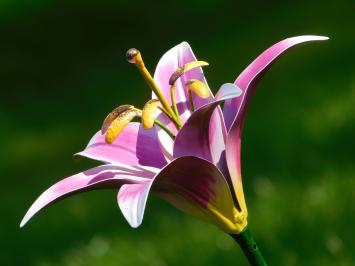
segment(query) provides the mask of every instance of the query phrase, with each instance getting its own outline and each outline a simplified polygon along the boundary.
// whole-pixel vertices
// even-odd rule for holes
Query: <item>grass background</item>
[[[308,44],[293,50],[279,60],[260,83],[249,109],[244,132],[242,161],[245,192],[250,214],[249,222],[254,235],[270,265],[355,265],[354,225],[355,89],[354,15],[355,5],[352,0],[326,1],[298,1],[294,3],[279,1],[223,1],[181,0],[176,2],[90,1],[47,1],[3,0],[0,4],[0,125],[0,198],[1,202],[0,243],[0,265],[72,266],[89,265],[247,265],[242,253],[232,240],[214,227],[195,220],[154,197],[150,198],[142,228],[131,229],[121,215],[115,202],[115,191],[97,191],[78,195],[56,204],[40,213],[23,230],[18,227],[20,220],[34,199],[46,188],[59,179],[98,164],[87,160],[75,160],[71,155],[82,149],[99,127],[105,115],[117,105],[127,103],[143,106],[151,93],[135,69],[125,61],[124,54],[129,47],[141,49],[147,65],[152,71],[163,52],[182,41],[188,41],[199,58],[211,64],[204,72],[214,92],[223,82],[232,82],[248,63],[268,46],[286,37],[305,34],[327,35],[331,38],[327,42]]]

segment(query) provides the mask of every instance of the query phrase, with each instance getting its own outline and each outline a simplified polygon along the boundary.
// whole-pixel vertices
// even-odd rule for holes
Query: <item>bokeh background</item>
[[[131,47],[139,48],[152,72],[162,53],[183,40],[190,42],[198,57],[211,63],[205,73],[214,92],[223,82],[232,82],[248,63],[270,45],[286,37],[305,34],[327,35],[330,41],[304,45],[291,51],[275,64],[259,85],[249,109],[244,132],[242,161],[245,192],[250,214],[249,223],[254,235],[270,265],[355,265],[354,225],[355,149],[355,33],[354,0],[324,1],[296,1],[292,4],[281,1],[228,1],[182,0],[174,2],[99,1],[3,0],[0,4],[0,125],[0,198],[1,202],[0,237],[0,265],[39,265],[37,266],[126,265],[248,265],[242,253],[229,237],[217,229],[183,214],[158,198],[150,198],[143,225],[138,229],[131,229],[123,218],[115,202],[116,191],[96,191],[75,196],[52,206],[39,214],[23,229],[19,229],[19,222],[29,206],[42,191],[57,180],[97,164],[86,159],[75,159],[71,155],[84,148],[91,136],[98,130],[105,115],[119,104],[131,103],[141,107],[150,96],[150,91],[134,67],[125,61],[124,52]]]

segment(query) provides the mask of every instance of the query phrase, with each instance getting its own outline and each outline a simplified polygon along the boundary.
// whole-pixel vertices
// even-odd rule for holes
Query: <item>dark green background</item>
[[[355,265],[354,239],[355,111],[354,1],[297,1],[293,4],[286,4],[282,1],[223,1],[183,0],[175,2],[96,1],[8,1],[0,1],[0,124],[0,178],[1,182],[0,265],[66,265],[70,266],[89,265],[247,265],[240,250],[231,239],[216,228],[193,219],[153,196],[150,200],[142,228],[131,229],[121,215],[115,201],[115,191],[98,191],[78,195],[52,206],[39,214],[23,229],[18,229],[19,222],[29,206],[42,191],[57,180],[97,164],[86,159],[76,160],[71,155],[81,150],[100,126],[105,115],[117,105],[131,103],[141,107],[151,93],[134,67],[125,61],[124,54],[129,47],[141,49],[147,65],[152,71],[160,57],[166,50],[184,40],[190,43],[198,57],[211,63],[205,73],[214,92],[223,82],[232,82],[248,63],[268,46],[286,37],[305,34],[329,35],[330,41],[304,45],[293,50],[276,63],[259,86],[249,110],[244,133],[242,161],[245,192],[250,215],[249,222],[254,235],[270,265]]]

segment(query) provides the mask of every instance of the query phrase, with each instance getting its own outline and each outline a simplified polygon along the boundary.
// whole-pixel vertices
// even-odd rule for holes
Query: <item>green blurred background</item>
[[[39,214],[22,230],[18,226],[28,207],[45,188],[64,177],[98,164],[85,159],[77,160],[71,155],[84,148],[91,136],[98,130],[105,115],[118,104],[131,103],[141,107],[151,93],[134,67],[125,61],[124,52],[132,46],[140,49],[151,72],[164,52],[181,41],[189,41],[198,57],[211,63],[205,73],[214,92],[223,82],[232,82],[248,63],[268,46],[286,37],[305,34],[329,35],[330,41],[305,45],[291,51],[275,64],[258,87],[248,113],[244,134],[242,160],[245,192],[250,214],[249,223],[254,235],[270,265],[355,265],[354,225],[355,125],[355,36],[354,1],[297,1],[287,4],[282,1],[226,1],[181,0],[174,2],[95,1],[48,1],[2,0],[0,4],[0,85],[1,89],[0,108],[0,174],[1,182],[0,265],[76,266],[87,265],[247,265],[242,253],[229,237],[217,229],[183,214],[158,198],[150,198],[143,224],[139,229],[131,229],[123,218],[115,201],[116,191],[97,191],[78,195],[52,206]]]

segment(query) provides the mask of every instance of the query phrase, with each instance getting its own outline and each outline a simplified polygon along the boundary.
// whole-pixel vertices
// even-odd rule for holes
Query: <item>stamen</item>
[[[192,91],[190,90],[188,91],[189,95],[189,100],[191,107],[191,111],[194,112],[195,111],[195,107],[193,99]]]
[[[116,108],[108,114],[104,121],[102,125],[101,132],[103,134],[106,132],[108,128],[111,124],[118,116],[124,112],[133,108],[135,107],[132,105],[130,105],[126,104],[128,105],[123,105]]]
[[[208,62],[202,61],[193,61],[186,63],[184,66],[184,72],[186,72],[195,68],[199,67],[208,66],[209,64]]]
[[[185,73],[195,68],[209,65],[207,62],[203,61],[194,61],[187,63],[181,67],[176,70],[171,76],[169,80],[169,84],[172,85],[176,82],[176,80],[182,76]]]
[[[169,81],[169,85],[171,85],[171,86],[175,84],[176,80],[180,78],[184,73],[184,70],[182,66],[181,68],[179,68],[176,70],[175,71],[170,77]]]
[[[169,118],[175,125],[178,129],[181,128],[181,124],[178,120],[174,112],[158,86],[149,72],[145,66],[140,52],[137,49],[133,48],[127,51],[126,55],[128,62],[135,64],[142,75],[161,103],[163,108],[167,111],[163,113],[166,113]]]
[[[156,111],[160,103],[159,100],[155,99],[152,99],[145,104],[142,111],[142,124],[144,129],[148,129],[152,128],[154,124]]]
[[[164,123],[157,119],[154,119],[154,125],[158,126],[163,130],[173,139],[177,138],[176,137],[174,134]],[[138,115],[141,119],[143,124],[143,115],[144,109],[142,110],[135,108],[135,109],[137,112],[137,117]],[[157,101],[159,103],[159,101],[155,99],[155,100],[153,99],[146,103],[146,105],[150,102]],[[148,128],[145,128],[144,125],[143,126],[144,129],[148,129],[152,127],[152,126]],[[157,108],[161,108],[160,107],[158,104]],[[146,107],[145,105],[144,107]]]
[[[185,85],[190,90],[188,91],[192,91],[199,97],[205,99],[209,97],[210,95],[209,89],[205,83],[199,80],[193,79],[188,81],[187,81]]]
[[[107,130],[107,132],[105,138],[106,143],[111,144],[118,136],[127,125],[136,117],[138,113],[136,109],[129,109],[118,115],[118,116],[110,125]]]
[[[155,124],[165,131],[171,138],[175,140],[176,137],[172,131],[165,125],[160,121],[161,120],[156,119],[154,120],[154,124]]]
[[[180,117],[176,102],[175,97],[175,87],[173,84],[170,89],[171,96],[171,100],[173,108],[174,111],[176,116],[179,120],[179,122],[181,122],[180,119]]]

